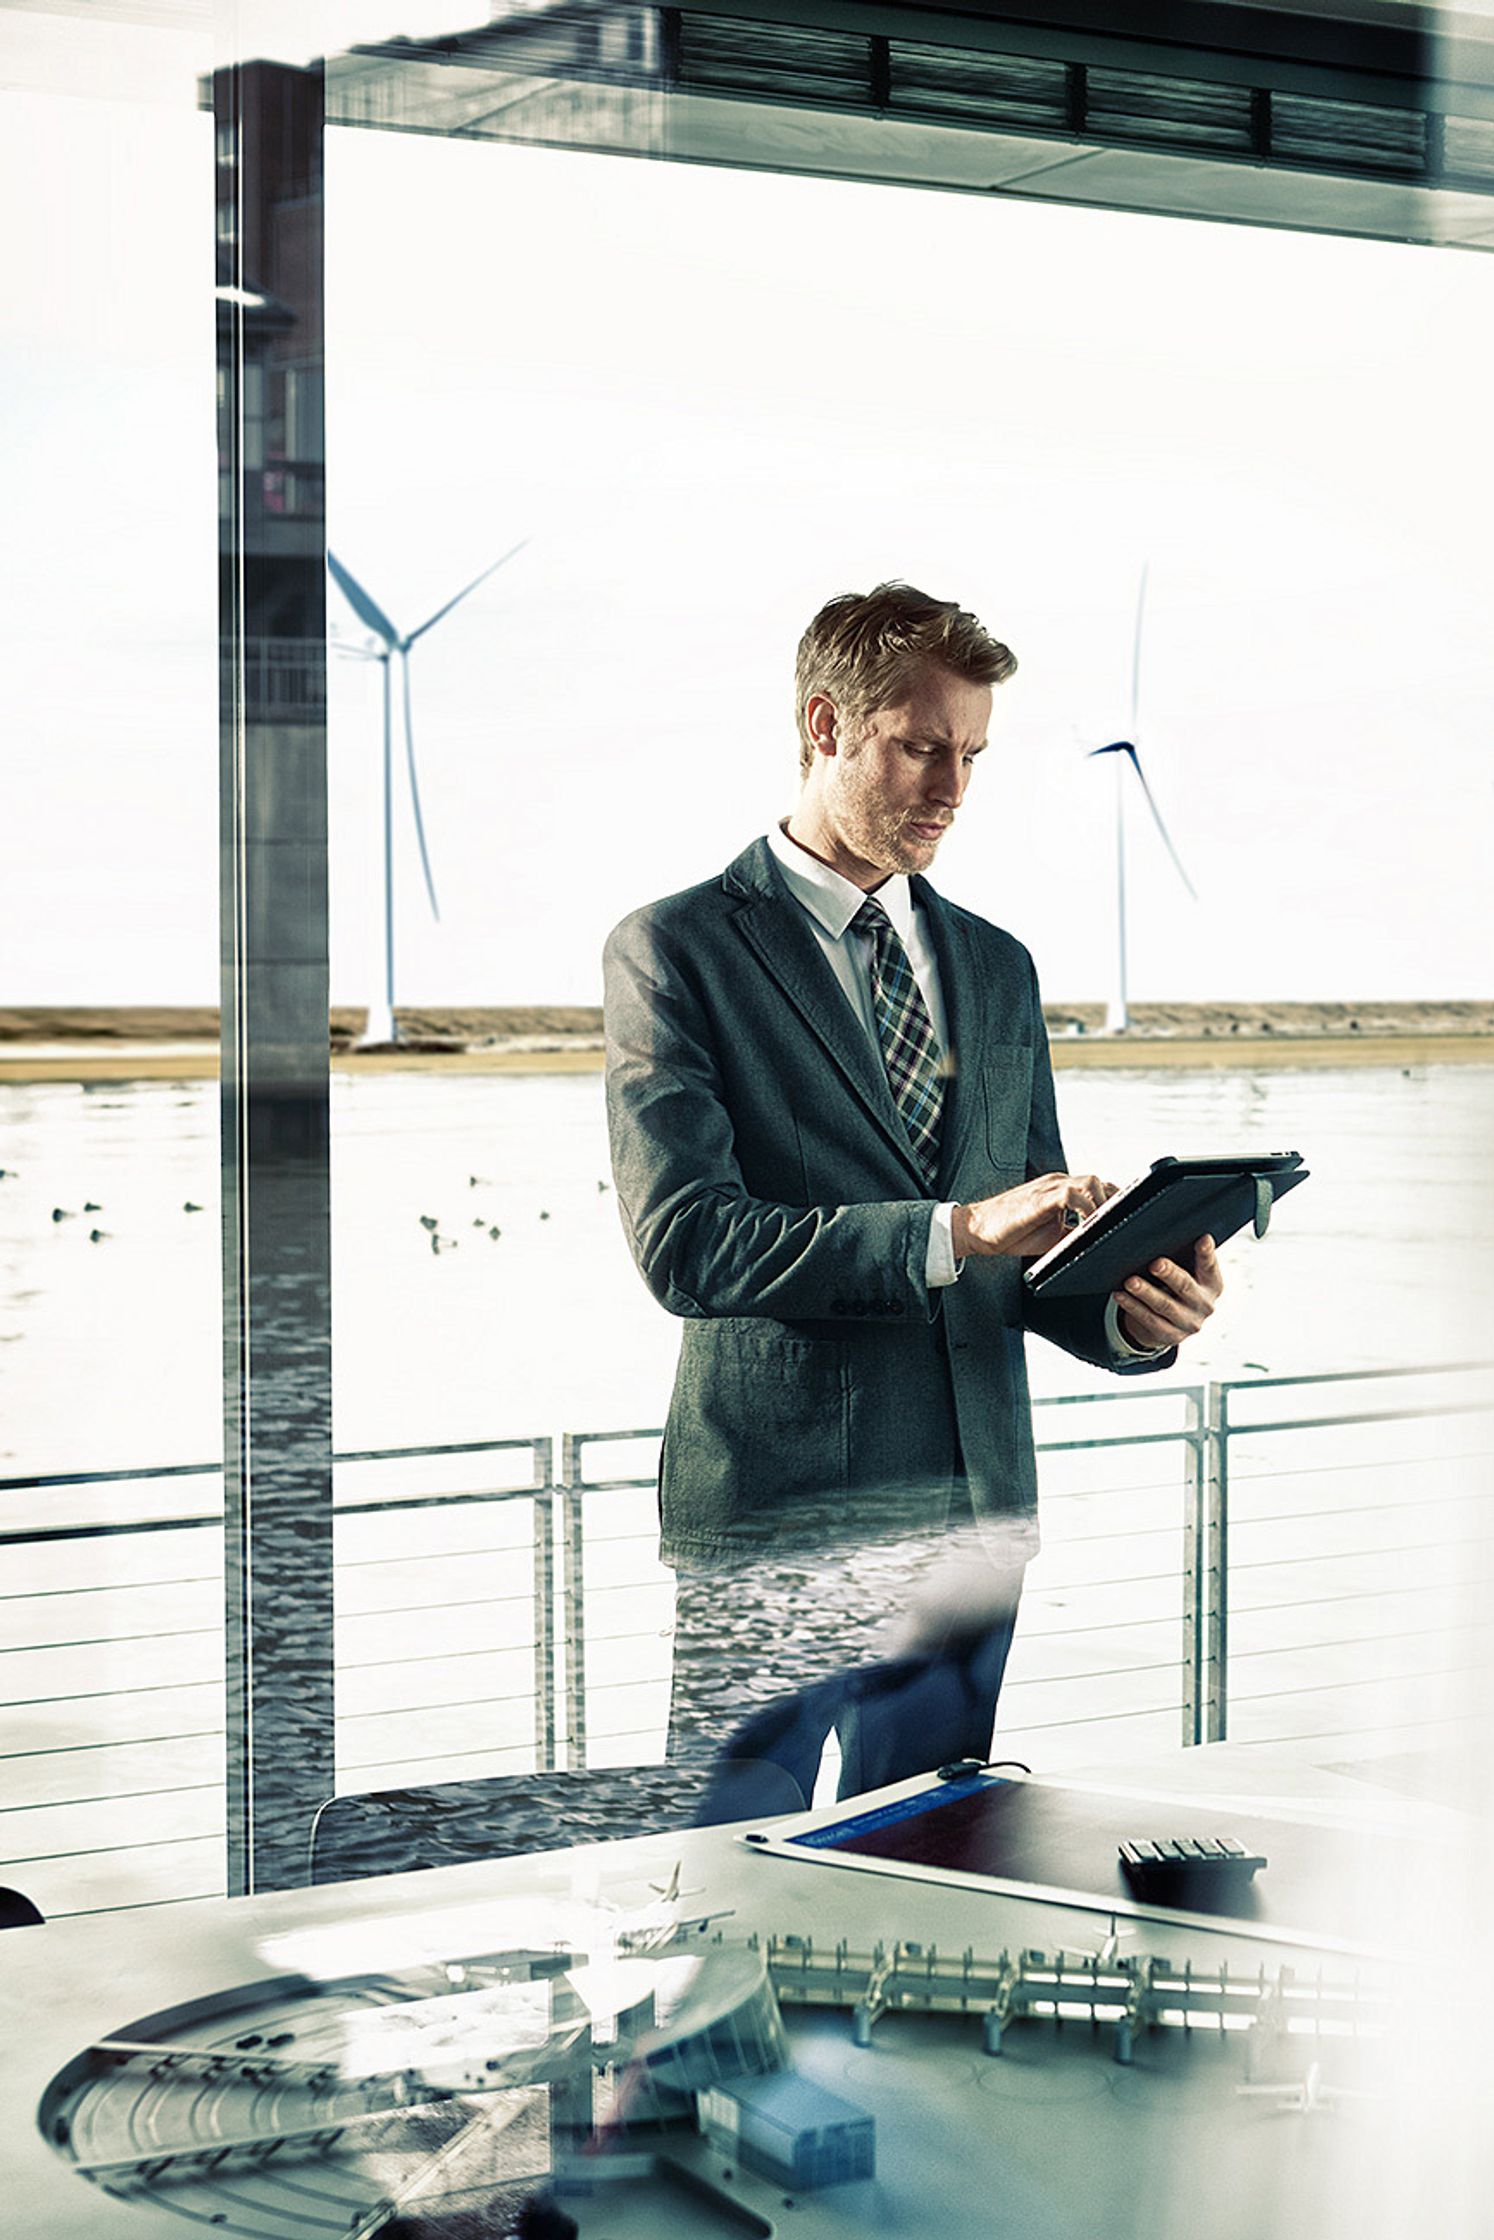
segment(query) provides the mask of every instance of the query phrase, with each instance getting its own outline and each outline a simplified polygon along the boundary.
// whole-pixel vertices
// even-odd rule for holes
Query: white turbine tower
[[[394,904],[392,726],[391,659],[397,656],[401,664],[403,717],[409,787],[420,857],[430,904],[437,923],[440,915],[424,830],[412,731],[409,653],[414,644],[517,553],[528,540],[521,540],[415,629],[402,635],[375,601],[329,549],[327,557],[330,573],[360,621],[382,641],[382,648],[368,656],[382,663],[383,737],[384,988],[382,1002],[370,1002],[363,1046],[396,1042],[394,980]]]
[[[1128,1026],[1127,927],[1125,839],[1126,770],[1128,764],[1141,789],[1171,860],[1191,899],[1198,898],[1167,831],[1144,772],[1135,739],[1139,731],[1139,702],[1142,642],[1148,571],[1144,566],[1139,587],[1133,653],[1130,738],[1118,740],[1090,751],[1090,759],[1106,755],[1115,756],[1116,961],[1115,989],[1107,1005],[1105,1031],[1122,1033]]]

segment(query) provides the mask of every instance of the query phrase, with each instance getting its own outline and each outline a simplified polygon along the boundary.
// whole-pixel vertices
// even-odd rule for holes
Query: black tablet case
[[[1024,1281],[1031,1292],[1044,1296],[1089,1296],[1108,1292],[1161,1256],[1182,1260],[1186,1266],[1194,1241],[1208,1233],[1218,1245],[1251,1223],[1262,1233],[1257,1206],[1268,1205],[1309,1177],[1299,1153],[1198,1159],[1161,1158],[1123,1196],[1108,1202],[1075,1235],[1024,1272]]]

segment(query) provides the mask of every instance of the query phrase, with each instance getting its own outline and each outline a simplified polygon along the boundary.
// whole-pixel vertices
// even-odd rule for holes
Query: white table
[[[1269,2240],[1300,2233],[1321,2240],[1372,2240],[1416,2226],[1445,2240],[1472,2240],[1489,2229],[1469,2158],[1475,2133],[1447,2097],[1470,2072],[1463,2054],[1444,2062],[1452,2021],[1434,2002],[1426,2025],[1400,2020],[1391,2042],[1410,2056],[1388,2071],[1388,2098],[1295,2113],[1239,2093],[1246,2071],[1239,2039],[1166,2031],[1143,2038],[1128,2069],[1090,2026],[1028,2022],[1010,2029],[1000,2059],[983,2054],[978,2020],[893,2014],[879,2022],[870,2048],[855,2048],[845,2013],[787,2011],[796,2068],[877,2117],[878,2179],[775,2204],[769,2227],[810,2239],[866,2233],[965,2240]],[[718,1828],[324,1888],[62,1921],[0,1937],[0,2162],[19,2240],[180,2240],[196,2228],[163,2206],[116,2201],[79,2177],[38,2130],[36,2109],[48,2081],[85,2046],[163,2009],[315,1963],[320,1937],[330,1971],[394,1957],[412,1938],[436,1948],[447,1925],[470,1937],[472,1908],[605,1893],[620,1905],[648,1907],[678,1861],[683,1911],[731,1911],[719,1926],[729,1938],[791,1933],[862,1950],[915,1937],[944,1951],[1097,1950],[1113,1917],[985,1891],[943,1889],[756,1853]],[[1118,1834],[1133,1833],[1142,1797],[1245,1798],[1305,1818],[1376,1807],[1364,1787],[1224,1746],[1091,1777],[1118,1789]],[[573,2204],[585,2240],[650,2230],[646,2207]],[[1158,1922],[1139,1927],[1146,1949],[1175,1962],[1207,1959],[1208,1938]],[[668,2240],[756,2227],[706,2218],[696,2226],[672,2212]]]

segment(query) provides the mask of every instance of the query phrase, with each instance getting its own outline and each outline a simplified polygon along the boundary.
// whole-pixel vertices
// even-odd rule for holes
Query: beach
[[[1429,999],[1425,1001],[1135,1003],[1125,1032],[1106,1032],[1103,1003],[1046,1003],[1044,1007],[1055,1069],[1264,1069],[1494,1063],[1494,1001]],[[601,1070],[603,1050],[601,1007],[557,1004],[496,1007],[397,1007],[398,1042],[369,1046],[362,1041],[368,1014],[354,1007],[333,1007],[329,1015],[329,1060],[339,1073],[562,1074]],[[0,1007],[0,1082],[212,1080],[220,1070],[217,1007]]]

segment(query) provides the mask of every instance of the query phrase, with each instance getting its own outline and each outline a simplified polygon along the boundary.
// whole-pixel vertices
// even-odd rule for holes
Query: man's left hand
[[[1206,1234],[1193,1247],[1191,1271],[1176,1261],[1164,1258],[1151,1263],[1149,1268],[1127,1279],[1114,1294],[1123,1333],[1134,1346],[1143,1349],[1177,1346],[1199,1331],[1212,1313],[1223,1286],[1214,1240]]]

